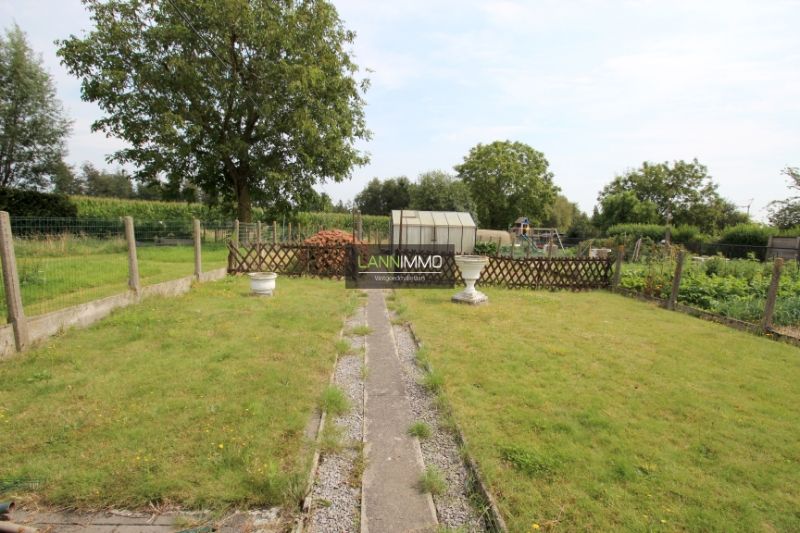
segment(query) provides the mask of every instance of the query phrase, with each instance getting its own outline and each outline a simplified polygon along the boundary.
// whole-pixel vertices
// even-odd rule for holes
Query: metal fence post
[[[684,252],[682,249],[678,251],[677,260],[670,296],[666,307],[671,310],[674,310],[676,305],[681,281],[684,258]]]
[[[783,258],[775,258],[773,266],[773,271],[771,280],[767,295],[765,306],[764,316],[762,324],[762,328],[765,333],[773,327],[773,317],[779,284],[784,262]]]
[[[0,256],[2,260],[2,265],[4,284],[8,313],[8,321],[12,326],[17,351],[23,351],[29,344],[29,332],[22,302],[20,286],[18,274],[9,213],[0,210]]]
[[[202,271],[202,266],[201,225],[199,219],[194,218],[193,221],[193,230],[194,252],[194,274],[197,279],[200,278]]]
[[[140,281],[137,256],[136,244],[133,219],[130,215],[129,216],[124,217],[124,223],[125,235],[128,246],[129,272],[129,288],[135,292],[137,297],[140,295]]]
[[[615,259],[615,265],[614,274],[612,280],[612,289],[616,289],[619,287],[621,279],[621,273],[622,265],[624,257],[624,245],[618,245],[617,255]]]

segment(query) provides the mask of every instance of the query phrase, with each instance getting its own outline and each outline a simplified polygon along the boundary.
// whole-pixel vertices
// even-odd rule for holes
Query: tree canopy
[[[455,166],[458,176],[469,188],[476,207],[477,216],[484,228],[507,229],[518,216],[526,216],[537,224],[541,223],[546,217],[558,190],[553,183],[553,175],[549,170],[548,162],[542,153],[523,143],[507,141],[496,141],[487,145],[479,144],[471,149],[463,163]]]
[[[391,210],[409,208],[412,184],[408,178],[404,176],[382,180],[374,177],[361,192],[356,195],[354,202],[355,207],[360,210],[362,214],[375,215],[387,215]]]
[[[617,177],[601,191],[598,198],[600,209],[595,218],[596,225],[604,229],[614,224],[627,223],[665,223],[693,225],[709,232],[739,223],[746,222],[748,218],[744,213],[740,213],[732,203],[722,198],[717,191],[717,186],[708,173],[707,168],[695,159],[691,162],[681,161],[658,163],[645,162],[641,167]]]
[[[187,179],[201,188],[209,199],[235,200],[240,220],[249,221],[253,202],[278,212],[290,210],[308,196],[316,183],[326,180],[340,181],[348,177],[353,166],[367,163],[368,157],[353,145],[369,136],[364,117],[362,96],[368,82],[355,80],[358,69],[348,53],[355,34],[345,28],[333,5],[325,0],[170,0],[159,2],[140,0],[84,0],[95,26],[84,38],[73,35],[60,43],[59,55],[70,72],[82,79],[82,98],[97,103],[105,113],[92,127],[127,141],[130,146],[115,153],[113,159],[137,165],[136,178],[147,182],[162,174],[169,182]]]
[[[769,212],[769,219],[772,224],[782,229],[788,229],[796,226],[800,226],[800,195],[788,197],[786,200],[771,202]],[[800,167],[787,167],[781,172],[789,178],[789,189],[800,192]]]
[[[442,171],[430,171],[420,175],[411,189],[409,208],[413,209],[431,211],[447,211],[468,212],[476,216],[475,205],[470,194],[469,189],[465,183]]]
[[[43,68],[41,59],[35,56],[27,42],[26,35],[15,25],[0,37],[0,186],[43,189],[49,184],[47,178],[62,170],[61,165],[66,151],[65,141],[70,129],[70,121],[66,118],[61,104],[55,96],[55,88],[50,76]]]

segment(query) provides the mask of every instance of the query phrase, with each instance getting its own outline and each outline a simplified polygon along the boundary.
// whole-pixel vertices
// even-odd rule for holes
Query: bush
[[[59,194],[45,193],[35,191],[7,188],[0,188],[0,210],[6,211],[13,217],[67,218],[74,218],[77,213],[76,206],[72,204],[67,196]]]
[[[770,236],[777,235],[778,230],[775,228],[758,224],[741,224],[724,229],[716,244],[721,246],[710,248],[714,251],[722,252],[726,257],[733,258],[743,258],[752,255],[761,260],[765,258],[766,247]],[[752,247],[760,247],[754,250]]]
[[[671,229],[671,240],[673,243],[690,245],[695,244],[700,244],[711,239],[708,235],[703,234],[699,228],[695,226],[685,225],[681,225]]]
[[[498,251],[498,246],[496,242],[483,241],[485,242],[477,242],[474,247],[474,253],[480,255],[496,255]]]
[[[637,238],[642,237],[646,237],[656,242],[659,242],[664,239],[666,229],[664,225],[650,224],[619,224],[609,227],[606,233],[608,237],[613,237],[618,239],[624,236]]]
[[[766,247],[770,236],[777,235],[778,229],[758,224],[740,224],[724,229],[718,241],[721,244],[759,246]]]

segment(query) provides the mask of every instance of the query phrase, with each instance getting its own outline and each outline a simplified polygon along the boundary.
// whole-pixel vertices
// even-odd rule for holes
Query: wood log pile
[[[336,229],[320,231],[303,241],[304,249],[301,255],[305,271],[313,275],[335,274],[339,276],[344,275],[347,253],[347,246],[353,243],[366,244],[354,238],[352,233]]]

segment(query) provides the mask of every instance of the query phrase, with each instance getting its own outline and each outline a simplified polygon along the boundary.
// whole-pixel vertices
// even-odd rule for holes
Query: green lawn
[[[172,502],[196,508],[279,504],[298,497],[308,470],[310,451],[305,445],[304,429],[332,370],[337,335],[344,317],[356,303],[341,282],[279,278],[277,295],[272,298],[252,298],[246,278],[230,278],[198,286],[181,298],[149,299],[84,330],[73,330],[24,355],[0,363],[0,451],[0,481],[38,479],[45,481],[36,495],[45,503],[86,508],[102,506],[141,507],[151,502]]]
[[[126,291],[128,284],[128,267],[127,244],[122,240],[73,239],[65,246],[54,246],[51,241],[29,241],[21,240],[15,243],[23,303],[27,316],[33,316]],[[137,251],[141,285],[148,285],[192,275],[194,271],[194,252],[192,246],[141,246]],[[203,245],[203,269],[207,271],[227,266],[227,249],[223,243]],[[4,292],[0,286],[0,321],[5,321],[6,315]]]
[[[412,321],[425,346],[424,353],[442,379],[443,391],[512,531],[548,530],[569,531],[665,530],[670,531],[799,531],[800,523],[800,349],[605,292],[584,293],[512,291],[489,288],[490,304],[479,308],[450,304],[451,291],[429,290],[397,291],[397,307]]]

